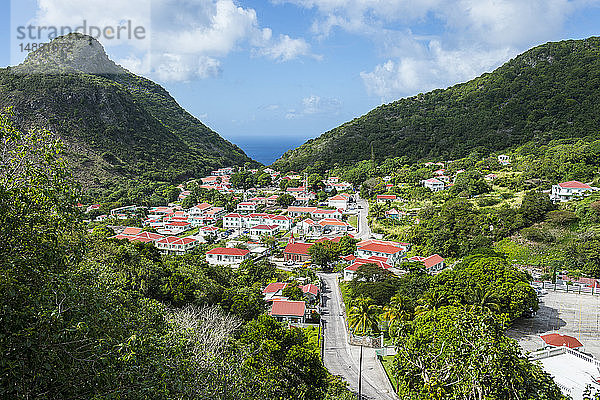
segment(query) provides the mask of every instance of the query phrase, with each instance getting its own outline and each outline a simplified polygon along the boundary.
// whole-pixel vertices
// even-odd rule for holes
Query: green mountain
[[[485,154],[506,149],[529,142],[546,143],[553,139],[581,137],[600,137],[600,38],[594,37],[584,40],[572,40],[545,44],[529,50],[495,70],[465,83],[403,99],[378,107],[367,114],[342,125],[284,154],[274,165],[284,170],[300,170],[316,161],[327,167],[335,165],[350,165],[359,161],[373,158],[380,161],[390,157],[402,157],[407,163],[424,159],[457,159],[475,151]]]
[[[109,59],[100,43],[91,37],[78,34],[71,34],[56,39],[47,47],[31,53],[21,65],[0,70],[0,110],[11,109],[11,118],[16,126],[22,129],[43,128],[54,132],[65,144],[66,157],[74,168],[75,175],[85,188],[107,188],[132,179],[150,182],[174,182],[204,173],[214,168],[230,165],[256,164],[241,149],[225,140],[179,106],[165,89],[149,80],[132,74]]]

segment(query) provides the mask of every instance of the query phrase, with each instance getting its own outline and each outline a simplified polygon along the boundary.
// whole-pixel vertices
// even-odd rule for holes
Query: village
[[[243,171],[249,175],[261,175],[263,186],[243,188],[243,184],[232,185],[232,177],[240,172],[231,168],[221,168],[196,181],[178,185],[178,201],[149,208],[132,205],[115,208],[106,214],[96,215],[89,223],[106,225],[115,232],[109,239],[152,244],[164,255],[175,256],[202,251],[208,264],[236,268],[248,261],[271,263],[279,269],[291,273],[287,281],[274,281],[263,287],[262,294],[270,315],[289,326],[314,326],[324,329],[324,323],[335,324],[331,319],[331,300],[339,293],[339,315],[346,317],[348,300],[342,292],[345,284],[364,277],[364,268],[374,268],[400,278],[417,266],[430,275],[435,275],[457,262],[456,258],[445,259],[442,252],[415,253],[410,243],[389,239],[385,230],[372,231],[372,226],[395,224],[403,220],[418,224],[417,212],[407,206],[408,202],[393,191],[392,176],[379,177],[379,181],[385,192],[366,199],[361,197],[362,190],[336,176],[330,176],[311,183],[306,174],[278,172],[272,169]],[[537,337],[528,350],[534,351],[534,359],[542,359],[553,356],[582,358],[576,351],[583,346],[577,338],[551,333]],[[547,293],[546,287],[591,292],[600,291],[600,282],[584,278],[576,279],[560,275],[558,281],[551,282],[535,270],[528,270],[534,277],[534,286],[540,296]],[[418,183],[433,194],[451,190],[464,168],[448,173],[444,163],[424,163],[432,171],[431,176]],[[555,204],[581,198],[599,189],[574,180],[555,184],[546,194]],[[338,328],[346,334],[327,339],[340,342],[347,348],[342,356],[352,358],[352,346],[365,341],[352,335],[345,320]],[[228,202],[215,205],[203,200],[186,208],[186,199],[194,193],[219,192]],[[393,389],[382,392],[380,386],[389,387],[385,373],[367,372],[372,392],[380,396],[392,395]],[[100,204],[80,206],[89,215],[97,214]],[[368,347],[385,348],[383,337],[371,339]],[[546,365],[555,374],[563,368],[552,358]],[[505,168],[510,167],[510,157],[500,154],[497,162]],[[482,179],[491,183],[499,177],[494,173],[488,173]],[[369,367],[383,372],[381,364],[375,363]],[[372,360],[380,359],[381,354],[372,350]],[[349,243],[329,251],[332,244]],[[337,279],[327,281],[332,272]],[[592,364],[599,362],[590,357]],[[587,364],[579,368],[589,369]],[[132,221],[137,224],[122,224]],[[390,357],[389,348],[385,356]]]

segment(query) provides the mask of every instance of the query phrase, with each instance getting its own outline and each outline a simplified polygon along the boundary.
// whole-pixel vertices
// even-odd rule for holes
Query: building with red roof
[[[587,184],[577,181],[566,181],[552,186],[551,194],[550,197],[552,201],[557,202],[561,202],[568,201],[575,198],[579,198],[594,191],[598,190],[598,188],[595,188]]]
[[[368,258],[373,256],[386,257],[389,264],[394,265],[399,263],[404,256],[408,248],[408,245],[389,241],[367,240],[357,244],[357,256],[363,258]]]
[[[377,201],[377,203],[386,203],[398,200],[396,195],[377,195],[376,199]]]
[[[206,261],[210,264],[216,265],[217,264],[226,265],[239,264],[246,260],[250,258],[250,251],[246,249],[217,247],[210,250],[206,253]]]
[[[274,300],[269,314],[279,321],[281,322],[296,323],[304,323],[305,319],[306,309],[306,305],[304,301]]]
[[[250,229],[250,235],[254,237],[260,237],[266,235],[275,235],[279,230],[279,226],[277,225],[268,225],[262,224],[264,225],[257,225],[251,228]]]
[[[181,238],[174,236],[167,236],[160,239],[155,242],[155,245],[161,253],[172,255],[182,255],[186,253],[194,248],[199,244],[199,240],[189,237]]]
[[[409,261],[418,262],[422,263],[424,267],[428,272],[433,273],[441,271],[445,267],[444,260],[439,254],[435,254],[428,257],[416,256],[409,258]]]
[[[344,269],[344,281],[350,281],[354,278],[357,271],[360,266],[367,264],[373,264],[379,267],[383,270],[389,270],[393,266],[384,261],[386,257],[371,257],[367,258],[357,258],[352,261],[352,264]]]
[[[310,257],[309,248],[314,244],[310,243],[288,243],[284,251],[284,261],[302,262],[309,261]]]
[[[573,349],[577,349],[583,347],[583,344],[576,338],[571,336],[558,334],[559,333],[552,333],[550,334],[541,335],[540,337],[545,344],[545,345],[553,347],[567,347]]]

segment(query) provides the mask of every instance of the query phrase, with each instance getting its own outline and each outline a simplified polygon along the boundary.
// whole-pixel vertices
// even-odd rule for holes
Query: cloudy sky
[[[600,0],[269,0],[253,1],[231,0],[86,0],[1,0],[11,12],[3,12],[1,55],[3,66],[17,62],[20,54],[15,52],[16,26],[26,23],[48,26],[80,26],[82,20],[100,26],[118,26],[128,20],[145,27],[149,37],[142,41],[101,40],[110,57],[127,68],[161,83],[189,111],[225,137],[234,138],[245,136],[271,137],[275,140],[312,137],[366,112],[382,103],[464,81],[491,70],[528,48],[549,41],[592,36],[600,33]]]

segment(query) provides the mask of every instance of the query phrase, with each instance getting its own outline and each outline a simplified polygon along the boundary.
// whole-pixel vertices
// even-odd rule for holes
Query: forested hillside
[[[38,50],[30,54],[23,64],[12,68],[0,69],[0,110],[12,112],[11,119],[20,128],[45,128],[56,134],[65,144],[66,156],[73,168],[77,178],[85,188],[109,188],[114,192],[129,179],[136,181],[135,186],[142,182],[173,182],[204,173],[212,168],[253,162],[241,149],[225,140],[179,106],[165,89],[149,80],[130,73],[110,60],[99,43],[90,37],[78,34],[72,34],[53,40],[51,49],[68,49],[66,56],[50,50]]]
[[[600,38],[593,37],[585,40],[572,40],[545,44],[534,48],[508,62],[493,72],[444,90],[438,90],[404,99],[378,107],[367,114],[330,131],[294,150],[287,152],[274,165],[279,168],[289,170],[300,170],[315,162],[320,162],[329,167],[336,165],[351,165],[361,160],[372,159],[378,162],[390,157],[401,157],[406,164],[424,159],[448,160],[464,157],[473,151],[486,154],[528,143],[546,143],[553,139],[580,137],[598,137],[600,128]]]

